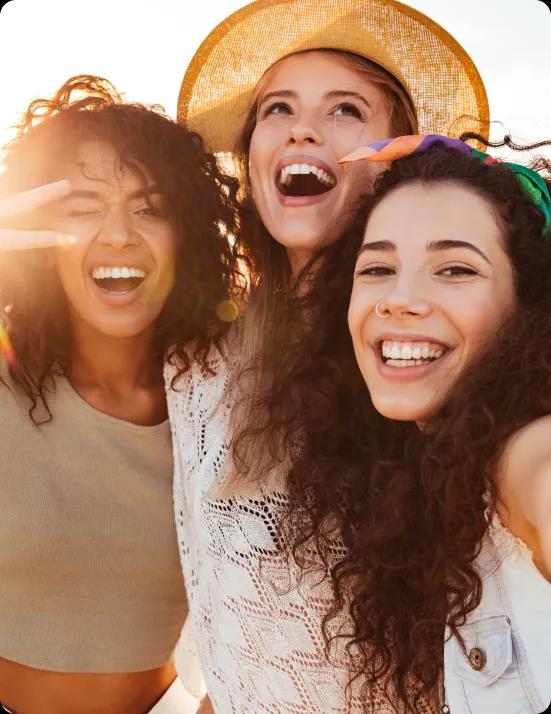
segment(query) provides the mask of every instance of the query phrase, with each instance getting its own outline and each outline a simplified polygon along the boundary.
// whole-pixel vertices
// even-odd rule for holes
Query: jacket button
[[[486,656],[483,650],[479,648],[472,648],[469,653],[468,658],[471,666],[474,670],[479,671],[483,669],[486,663]]]

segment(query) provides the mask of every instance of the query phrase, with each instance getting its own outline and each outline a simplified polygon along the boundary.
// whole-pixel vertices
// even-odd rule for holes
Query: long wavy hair
[[[180,374],[189,367],[190,359],[197,359],[208,369],[206,358],[211,342],[218,341],[229,327],[227,302],[238,298],[243,288],[237,241],[239,218],[236,196],[239,184],[220,170],[215,157],[206,152],[201,137],[168,118],[161,108],[125,102],[115,88],[104,78],[79,74],[65,82],[52,98],[33,100],[22,120],[15,138],[4,148],[3,172],[0,178],[0,195],[7,195],[33,188],[51,180],[60,159],[70,156],[82,141],[93,138],[105,141],[113,146],[122,163],[143,174],[144,170],[150,173],[166,199],[167,209],[177,237],[177,246],[174,287],[157,320],[154,353],[160,362],[166,357],[178,364]],[[4,253],[0,262],[0,315],[7,327],[17,360],[17,368],[11,368],[12,377],[29,397],[31,417],[40,404],[46,408],[46,418],[51,418],[47,403],[47,393],[56,369],[66,370],[70,361],[72,338],[66,297],[47,249]],[[40,219],[26,217],[27,225],[13,221],[11,226],[29,228],[29,219],[40,229]]]
[[[340,630],[350,657],[350,681],[362,685],[368,712],[370,685],[384,683],[400,710],[421,712],[438,699],[443,667],[443,638],[446,624],[454,635],[481,598],[482,584],[474,563],[496,505],[496,463],[509,436],[522,426],[551,411],[551,236],[544,237],[544,217],[522,190],[513,172],[502,164],[489,165],[453,149],[440,146],[395,162],[375,183],[375,195],[367,197],[356,226],[340,244],[325,249],[299,308],[310,317],[286,353],[285,374],[265,397],[267,413],[277,414],[269,429],[285,433],[283,448],[292,449],[298,444],[288,478],[289,509],[281,524],[285,547],[305,571],[315,567],[325,572],[333,592],[333,603],[322,624],[330,657],[335,618],[344,618],[350,627]],[[394,188],[410,183],[432,186],[445,181],[467,186],[486,200],[496,216],[514,272],[517,308],[481,356],[454,385],[445,403],[422,432],[412,423],[393,421],[375,412],[354,357],[346,320],[354,266],[368,212]],[[335,558],[335,541],[344,547],[344,555]]]
[[[236,367],[237,380],[236,402],[232,411],[233,432],[236,436],[233,451],[237,470],[242,476],[255,478],[259,472],[264,472],[277,462],[274,431],[271,439],[264,440],[265,429],[277,417],[265,410],[266,396],[278,382],[280,369],[285,364],[278,360],[272,361],[267,355],[276,354],[280,356],[282,346],[286,353],[295,338],[296,315],[295,311],[296,285],[293,281],[285,248],[274,239],[263,224],[256,208],[252,194],[249,172],[249,148],[257,120],[259,106],[268,83],[284,57],[269,68],[256,87],[234,150],[234,158],[241,181],[241,235],[242,247],[250,260],[251,299],[240,323],[239,356]],[[377,85],[384,94],[392,136],[416,133],[418,125],[416,109],[406,90],[393,75],[367,58],[347,51],[320,48],[297,53],[323,52],[351,69],[364,79]]]

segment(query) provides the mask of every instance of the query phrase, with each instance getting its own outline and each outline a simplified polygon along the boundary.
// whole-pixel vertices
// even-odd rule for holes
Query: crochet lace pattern
[[[358,687],[346,688],[350,675],[343,640],[338,641],[327,660],[321,624],[330,602],[329,584],[313,574],[301,578],[294,560],[283,555],[278,544],[278,522],[286,501],[285,494],[271,492],[252,497],[212,498],[213,487],[223,482],[230,471],[228,374],[224,359],[217,352],[210,357],[215,376],[203,374],[197,364],[193,365],[177,383],[177,392],[169,388],[175,369],[169,366],[165,372],[175,460],[174,497],[179,546],[188,595],[191,627],[207,688],[216,711],[226,714],[355,714],[368,711],[384,714],[395,712],[384,692],[371,687],[369,704],[360,700]],[[179,672],[185,682],[186,672]]]

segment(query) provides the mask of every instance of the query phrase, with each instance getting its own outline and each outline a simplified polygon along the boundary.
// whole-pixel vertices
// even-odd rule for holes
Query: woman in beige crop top
[[[98,78],[83,76],[67,81],[52,100],[35,102],[5,156],[0,198],[0,491],[3,497],[0,536],[0,709],[26,714],[135,714],[194,711],[172,684],[176,674],[170,659],[187,612],[173,518],[171,445],[162,374],[163,361],[169,347],[187,364],[185,346],[194,339],[196,360],[225,329],[216,311],[229,296],[235,273],[233,250],[220,237],[220,225],[235,233],[234,183],[222,174],[197,137],[156,110],[123,103],[111,84]]]

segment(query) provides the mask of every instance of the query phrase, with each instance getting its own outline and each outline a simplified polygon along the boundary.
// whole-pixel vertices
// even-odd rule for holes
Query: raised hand
[[[13,195],[0,200],[0,250],[22,250],[51,247],[73,243],[74,238],[55,231],[39,230],[21,230],[2,227],[4,220],[23,215],[37,208],[62,198],[71,192],[71,183],[67,180],[60,180],[25,192]]]

